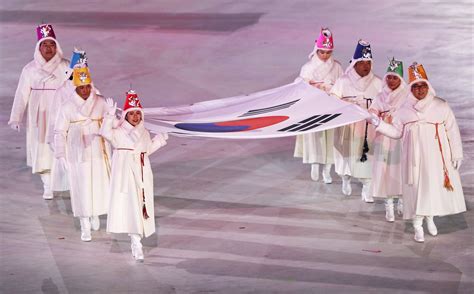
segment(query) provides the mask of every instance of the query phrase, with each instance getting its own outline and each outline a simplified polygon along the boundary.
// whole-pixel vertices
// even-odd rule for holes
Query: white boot
[[[91,224],[89,218],[90,217],[80,217],[81,231],[81,240],[85,242],[87,242],[91,241]]]
[[[313,181],[318,181],[319,179],[319,164],[311,164],[311,177]]]
[[[413,218],[413,225],[415,233],[414,240],[421,243],[424,242],[424,233],[422,225],[424,216],[421,216],[418,215]]]
[[[398,199],[397,208],[397,214],[400,216],[404,215],[403,214],[403,200],[400,196]]]
[[[90,218],[91,226],[92,230],[97,231],[100,229],[100,221],[99,216],[93,216]]]
[[[363,179],[359,180],[361,181],[363,185],[361,195],[362,200],[366,202],[367,203],[373,203],[374,201],[373,197],[374,196],[370,195],[370,191],[371,179]]]
[[[435,225],[433,216],[426,216],[425,219],[426,219],[427,227],[429,234],[433,236],[436,236],[438,233],[436,225]]]
[[[393,222],[395,221],[394,210],[393,198],[387,198],[385,201],[385,210],[386,212],[385,217],[388,223],[389,222]]]
[[[343,175],[345,176],[342,176],[342,193],[347,196],[351,195],[352,191],[351,186],[351,176],[347,175]]]
[[[51,174],[49,173],[42,173],[44,174],[40,174],[41,179],[43,183],[44,192],[43,193],[43,199],[48,200],[54,199],[53,198],[53,193],[51,189]]]
[[[331,164],[325,164],[324,166],[322,176],[323,174],[323,182],[326,184],[330,184],[332,183],[331,170]]]
[[[129,234],[129,235],[131,238],[131,245],[132,255],[135,259],[136,261],[143,262],[144,260],[144,256],[142,248],[141,240],[141,236],[138,234]]]

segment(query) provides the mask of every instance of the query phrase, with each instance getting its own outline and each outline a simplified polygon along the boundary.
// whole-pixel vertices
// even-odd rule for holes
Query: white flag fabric
[[[251,139],[284,137],[326,130],[353,123],[365,119],[368,115],[367,111],[358,106],[328,95],[303,81],[296,82],[276,88],[247,95],[201,102],[189,105],[173,107],[145,108],[145,126],[154,133],[165,132],[179,136],[192,136],[233,139]]]

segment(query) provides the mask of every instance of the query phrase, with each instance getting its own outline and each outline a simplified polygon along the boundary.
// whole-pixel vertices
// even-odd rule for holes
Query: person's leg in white
[[[332,182],[331,172],[331,168],[332,164],[325,164],[324,166],[322,176],[323,174],[323,182],[327,184],[331,184]]]
[[[319,179],[319,164],[315,163],[311,164],[311,179],[314,181],[318,181]]]
[[[88,217],[80,217],[81,233],[81,239],[82,241],[87,242],[91,241],[91,227],[90,218]]]
[[[397,210],[397,214],[400,216],[404,215],[403,214],[403,199],[400,197],[398,197]]]
[[[413,219],[413,227],[415,232],[414,239],[416,242],[420,242],[420,243],[424,242],[424,236],[423,225],[422,227],[424,216],[416,215]]]
[[[144,256],[141,241],[141,236],[138,234],[129,234],[129,235],[131,239],[131,243],[132,255],[135,259],[137,261],[141,262],[144,260]]]
[[[99,216],[93,216],[90,218],[91,226],[92,230],[97,231],[100,229],[100,220]]]
[[[430,235],[435,236],[438,234],[438,231],[436,226],[434,222],[434,216],[426,216],[425,219],[426,219],[427,227],[428,231]]]
[[[370,196],[370,191],[371,179],[360,179],[360,180],[363,185],[361,195],[362,200],[366,202],[367,203],[373,203],[374,201],[374,200],[371,194]]]
[[[386,211],[385,217],[387,222],[393,222],[395,221],[394,208],[394,204],[393,200],[394,200],[392,196],[388,196],[385,200],[385,213]]]
[[[44,192],[43,193],[43,199],[48,200],[54,199],[53,198],[53,192],[51,188],[51,175],[48,171],[47,173],[44,173],[40,174],[41,179],[43,183]]]
[[[342,178],[342,193],[347,196],[351,195],[352,191],[351,186],[351,176],[349,175],[344,175],[340,178]]]

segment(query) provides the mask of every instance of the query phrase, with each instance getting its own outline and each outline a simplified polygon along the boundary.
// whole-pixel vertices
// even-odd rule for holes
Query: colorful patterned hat
[[[137,94],[134,90],[128,90],[130,91],[126,92],[126,98],[125,103],[123,108],[123,112],[125,113],[130,109],[136,108],[141,110],[142,108],[140,101]]]
[[[413,62],[413,64],[409,66],[408,70],[409,82],[410,84],[415,81],[418,80],[424,80],[428,81],[428,78],[425,70],[424,69],[422,64],[418,64],[417,62]]]
[[[372,55],[371,47],[369,43],[361,39],[360,39],[355,50],[353,57],[351,62],[355,61],[366,60],[372,60],[373,56]]]
[[[56,39],[56,38],[52,25],[48,24],[41,24],[36,28],[37,36],[37,41],[39,41],[43,39],[48,38]]]
[[[85,67],[75,67],[73,73],[73,83],[75,87],[87,85],[92,83],[91,77],[90,75],[89,68],[84,66]]]
[[[387,74],[392,73],[396,74],[401,78],[403,78],[403,65],[402,61],[396,60],[395,59],[393,56],[391,60],[389,60],[389,65],[386,72]]]
[[[320,36],[319,37],[316,41],[316,47],[317,49],[328,50],[333,50],[334,48],[333,37],[331,31],[327,28],[321,28]]]

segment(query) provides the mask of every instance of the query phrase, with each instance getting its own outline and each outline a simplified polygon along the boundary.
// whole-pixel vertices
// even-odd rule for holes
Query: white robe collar
[[[329,74],[335,65],[335,61],[332,55],[327,61],[323,61],[315,54],[312,58],[310,62],[313,69],[313,76],[317,78],[318,82],[323,81],[325,77]]]
[[[365,92],[366,90],[371,84],[375,76],[371,70],[367,76],[363,77],[362,77],[358,74],[357,73],[353,67],[349,67],[347,71],[347,74],[352,84],[355,89],[361,92]]]
[[[142,120],[136,127],[135,125],[135,127],[125,120],[122,122],[121,127],[123,129],[133,142],[135,144],[139,141],[146,132],[146,130],[144,126],[143,119]]]
[[[78,111],[82,116],[87,117],[91,117],[92,113],[93,110],[95,105],[98,100],[98,98],[95,94],[94,88],[93,90],[92,88],[91,93],[87,99],[85,100],[81,97],[74,91],[73,94],[72,100],[73,102],[76,106]]]

